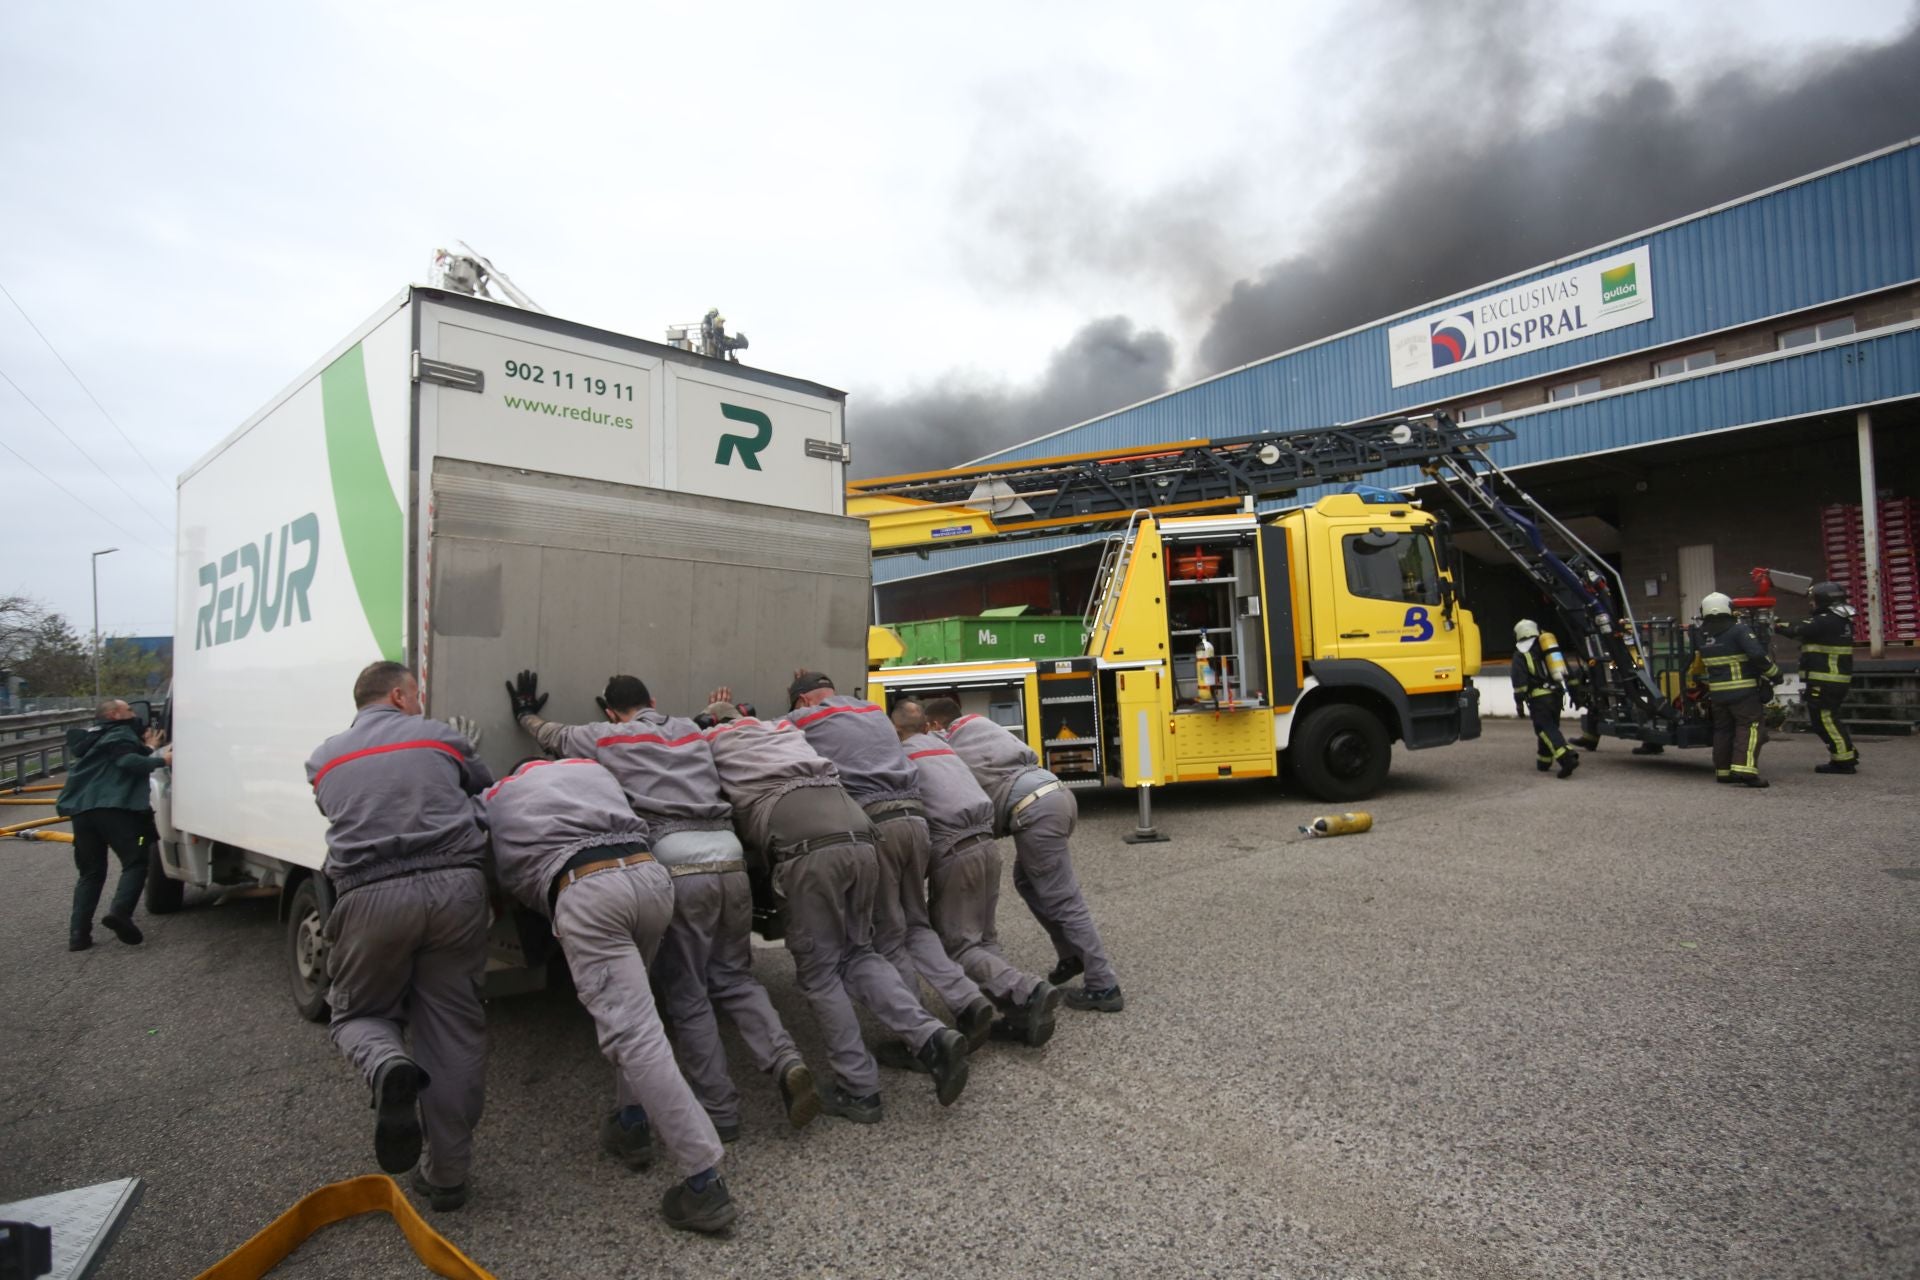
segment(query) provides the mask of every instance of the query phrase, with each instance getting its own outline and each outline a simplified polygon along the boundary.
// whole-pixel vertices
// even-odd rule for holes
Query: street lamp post
[[[98,558],[103,555],[114,553],[119,548],[109,548],[91,552],[93,608],[93,668],[95,687],[95,700],[97,705],[101,698],[100,655],[100,641],[98,615],[98,579],[97,572]]]

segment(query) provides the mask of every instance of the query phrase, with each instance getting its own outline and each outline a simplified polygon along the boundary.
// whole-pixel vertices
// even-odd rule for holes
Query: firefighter
[[[749,856],[765,860],[776,895],[784,901],[784,942],[794,960],[797,979],[825,1038],[835,1079],[822,1101],[829,1112],[859,1123],[877,1123],[883,1118],[877,1066],[863,1039],[853,1001],[858,1000],[886,1029],[905,1040],[915,1059],[933,1078],[938,1102],[945,1107],[958,1099],[968,1079],[968,1039],[929,1015],[894,967],[873,949],[873,901],[879,876],[872,823],[841,786],[835,766],[812,748],[805,733],[788,721],[772,724],[741,713],[725,687],[715,691],[705,714],[716,722],[707,732],[718,774]]]
[[[909,991],[916,991],[923,976],[955,1017],[956,1024],[970,1042],[978,1043],[990,1029],[995,1008],[978,986],[948,954],[931,926],[926,897],[930,836],[915,771],[907,760],[885,710],[868,700],[837,695],[830,677],[817,671],[799,670],[789,688],[789,721],[802,730],[815,751],[835,765],[844,788],[874,823],[880,877],[875,899],[874,946],[899,972]]]
[[[923,708],[916,700],[902,699],[890,715],[906,755],[916,772],[930,834],[929,916],[944,948],[1007,1016],[992,1032],[1035,1048],[1044,1045],[1056,1029],[1055,1011],[1064,993],[1048,981],[1023,972],[1008,961],[999,946],[995,924],[1002,860],[994,835],[994,805],[968,767],[945,741],[930,735]]]
[[[1705,596],[1701,604],[1701,636],[1696,642],[1713,717],[1713,757],[1717,782],[1764,789],[1770,783],[1758,775],[1757,762],[1764,735],[1761,721],[1771,688],[1784,678],[1762,644],[1735,615],[1730,597],[1715,591]]]
[[[424,718],[416,677],[404,664],[381,660],[361,670],[353,689],[357,711],[350,727],[319,745],[305,765],[317,805],[329,822],[323,871],[336,897],[324,927],[329,948],[331,1039],[372,1090],[377,1163],[390,1174],[413,1170],[413,1186],[439,1211],[453,1211],[466,1201],[472,1132],[482,1113],[485,1019],[478,992],[485,965],[490,910],[485,870],[487,840],[472,798],[494,782],[470,738],[444,722]]]
[[[1805,684],[1805,699],[1812,725],[1828,746],[1830,761],[1814,767],[1821,774],[1855,774],[1860,759],[1846,728],[1836,717],[1851,685],[1855,610],[1847,603],[1844,589],[1834,582],[1815,583],[1808,592],[1813,611],[1807,619],[1794,623],[1775,622],[1773,630],[1798,642],[1800,649],[1799,670]]]
[[[790,1125],[801,1129],[819,1113],[819,1100],[810,1071],[751,968],[752,895],[744,857],[707,740],[695,721],[658,712],[646,683],[631,675],[614,675],[597,701],[606,719],[598,724],[567,726],[543,720],[538,714],[547,700],[533,671],[523,671],[507,687],[517,722],[550,754],[596,759],[615,776],[635,813],[647,822],[653,854],[674,879],[673,916],[656,956],[648,956],[660,988],[662,1015],[671,1027],[688,1080],[726,1143],[737,1139],[740,1129],[740,1096],[730,1077],[715,1011],[724,1012],[735,1026],[756,1068],[776,1083]]]
[[[1125,1002],[1116,975],[1073,870],[1068,842],[1077,824],[1077,804],[1071,791],[1050,772],[1040,767],[1035,752],[1003,726],[977,715],[961,715],[957,701],[938,697],[923,704],[929,723],[942,735],[995,803],[995,834],[1011,834],[1015,848],[1014,886],[1053,943],[1058,961],[1047,980],[1057,987],[1084,973],[1082,987],[1068,990],[1063,1001],[1075,1010],[1114,1013],[1123,1011]]]
[[[1537,769],[1544,773],[1558,766],[1560,779],[1569,778],[1580,763],[1580,755],[1569,748],[1560,728],[1560,719],[1564,704],[1564,692],[1550,674],[1539,644],[1540,628],[1533,620],[1522,619],[1514,627],[1515,650],[1511,665],[1511,676],[1516,699],[1528,712],[1538,745],[1536,760]]]
[[[602,1052],[616,1068],[619,1106],[602,1124],[602,1146],[635,1170],[651,1163],[653,1130],[684,1175],[663,1197],[662,1213],[671,1227],[716,1233],[733,1223],[739,1214],[717,1166],[724,1152],[716,1127],[677,1066],[650,992],[646,958],[656,950],[673,916],[675,888],[667,869],[650,853],[647,823],[634,813],[620,784],[606,768],[590,759],[529,760],[484,793],[485,815],[492,833],[495,869],[503,886],[530,909],[550,917],[580,1000],[594,1019]]]

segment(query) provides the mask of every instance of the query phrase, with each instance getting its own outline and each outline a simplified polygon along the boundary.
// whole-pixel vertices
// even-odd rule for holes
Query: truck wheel
[[[1300,784],[1309,794],[1324,801],[1341,803],[1369,798],[1383,786],[1389,770],[1391,745],[1387,732],[1374,715],[1359,706],[1334,704],[1312,712],[1296,733],[1287,754]]]
[[[148,912],[156,916],[176,913],[183,908],[185,883],[166,875],[157,841],[148,846],[148,862],[145,895],[145,905]]]
[[[287,946],[290,987],[295,1006],[303,1019],[313,1022],[325,1022],[331,1014],[327,1002],[326,947],[323,932],[326,921],[313,880],[309,876],[299,884],[289,902]]]

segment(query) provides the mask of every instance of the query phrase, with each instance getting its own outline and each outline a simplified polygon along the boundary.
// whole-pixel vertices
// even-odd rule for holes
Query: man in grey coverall
[[[1053,941],[1059,962],[1048,978],[1059,985],[1084,972],[1083,987],[1066,992],[1065,1003],[1076,1010],[1119,1012],[1125,1001],[1072,867],[1068,841],[1077,822],[1077,804],[1071,791],[1039,763],[1035,752],[1006,728],[978,715],[962,715],[957,701],[937,697],[923,704],[927,719],[968,766],[995,804],[995,832],[1011,834],[1016,848],[1014,886]]]
[[[948,954],[931,926],[925,894],[931,842],[915,771],[906,759],[885,709],[867,700],[836,695],[831,679],[821,672],[801,670],[788,689],[791,709],[786,720],[803,730],[815,751],[835,764],[847,793],[872,820],[876,835],[879,881],[875,897],[874,947],[893,964],[910,991],[918,992],[918,979],[924,977],[953,1013],[956,1025],[974,1046],[984,1042],[994,1019],[994,1005]]]
[[[751,968],[752,895],[743,855],[707,740],[693,720],[662,714],[642,680],[630,675],[613,676],[598,700],[606,719],[598,724],[565,726],[538,716],[548,697],[538,692],[537,673],[524,670],[508,688],[517,722],[550,754],[595,759],[609,770],[650,832],[652,853],[673,878],[673,916],[653,964],[665,1020],[671,1025],[686,1076],[724,1141],[735,1141],[740,1131],[740,1096],[730,1077],[715,1010],[726,1012],[758,1069],[776,1081],[790,1125],[803,1128],[820,1110],[812,1076]]]
[[[877,1123],[882,1116],[877,1067],[864,1043],[853,1001],[858,1000],[890,1031],[904,1039],[918,1061],[933,1077],[939,1102],[948,1106],[959,1097],[968,1077],[968,1040],[929,1015],[895,969],[873,949],[873,899],[878,877],[872,824],[842,788],[835,766],[814,751],[803,731],[785,721],[773,724],[739,714],[726,689],[720,689],[706,712],[716,722],[707,734],[723,788],[750,856],[761,858],[771,867],[774,890],[784,900],[785,944],[794,960],[798,981],[827,1042],[835,1083],[823,1101],[830,1112],[860,1123]]]
[[[637,1169],[651,1162],[649,1129],[656,1130],[686,1179],[667,1190],[661,1209],[670,1226],[705,1232],[721,1231],[738,1217],[726,1185],[715,1169],[724,1152],[714,1126],[677,1066],[651,997],[646,959],[658,946],[673,914],[674,880],[648,850],[647,824],[633,812],[615,776],[593,760],[529,760],[484,793],[485,813],[492,832],[495,868],[503,886],[528,908],[550,917],[581,1002],[593,1017],[602,1051],[616,1067],[620,1107],[603,1125],[603,1145]]]
[[[994,834],[994,806],[967,766],[944,740],[929,735],[921,704],[908,698],[896,704],[890,717],[900,737],[903,750],[916,771],[930,835],[930,917],[947,952],[1008,1016],[994,1028],[1000,1035],[1038,1048],[1046,1043],[1055,1030],[1055,1011],[1062,993],[1048,981],[1022,972],[1007,960],[998,943],[995,921],[1002,862]]]
[[[350,727],[318,746],[305,766],[318,806],[329,822],[324,870],[337,896],[327,920],[332,1041],[370,1085],[376,1112],[375,1149],[380,1167],[391,1174],[413,1170],[413,1185],[438,1210],[455,1210],[466,1200],[472,1131],[482,1113],[485,1033],[478,985],[484,969],[489,910],[484,862],[488,843],[471,798],[494,781],[469,740],[444,722],[423,718],[418,684],[406,665],[382,661],[362,670],[353,689],[357,712]],[[403,1035],[411,1027],[411,1056]]]

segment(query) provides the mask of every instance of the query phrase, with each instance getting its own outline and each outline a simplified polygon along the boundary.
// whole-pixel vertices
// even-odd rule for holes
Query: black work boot
[[[144,935],[131,919],[110,912],[101,919],[102,925],[115,934],[121,942],[130,945],[137,945],[143,942]]]
[[[881,1121],[883,1113],[881,1095],[877,1092],[863,1098],[857,1097],[836,1086],[821,1097],[822,1107],[825,1112],[860,1124],[876,1124]]]
[[[1583,734],[1569,741],[1571,745],[1585,751],[1597,751],[1602,743],[1597,735],[1589,734]]]
[[[1043,1047],[1051,1037],[1056,1027],[1055,1013],[1065,993],[1047,981],[1043,980],[1038,983],[1012,1020],[1024,1029],[1024,1042],[1029,1048]]]
[[[688,1181],[682,1181],[669,1188],[663,1197],[662,1212],[668,1224],[677,1229],[706,1233],[715,1233],[726,1229],[736,1221],[739,1214],[722,1177],[714,1173],[703,1189],[695,1191]]]
[[[68,948],[70,952],[77,952],[89,949],[93,946],[93,940],[90,933],[70,933]]]
[[[1048,975],[1048,981],[1056,987],[1062,987],[1084,971],[1084,962],[1078,955],[1060,960]]]
[[[1768,780],[1755,774],[1751,775],[1738,776],[1735,780],[1745,787],[1753,789],[1763,789],[1771,786]]]
[[[617,1110],[608,1115],[602,1124],[600,1134],[602,1150],[620,1160],[632,1171],[643,1170],[651,1164],[653,1157],[651,1141],[650,1123],[644,1121],[630,1128],[621,1123],[620,1115]]]
[[[1580,763],[1581,757],[1574,751],[1568,750],[1560,757],[1558,778],[1563,780],[1571,776]]]
[[[933,1076],[938,1102],[944,1107],[952,1105],[964,1089],[969,1073],[967,1039],[957,1032],[943,1027],[934,1033],[916,1055]]]
[[[1830,762],[1814,766],[1814,772],[1819,774],[1838,775],[1854,775],[1858,769],[1854,762]]]
[[[871,1045],[870,1050],[879,1065],[890,1069],[907,1071],[928,1075],[928,1068],[905,1044],[897,1040],[887,1039]]]
[[[1544,773],[1551,771],[1553,766],[1551,760],[1537,760],[1536,765],[1537,771]]]
[[[431,1208],[437,1212],[452,1212],[463,1206],[468,1197],[468,1185],[463,1183],[448,1188],[429,1183],[422,1171],[416,1167],[411,1178],[413,1190],[427,1199]]]
[[[1084,987],[1067,992],[1065,999],[1067,1006],[1080,1011],[1117,1012],[1124,1010],[1124,997],[1119,987],[1116,985],[1102,990],[1091,990]]]
[[[785,1112],[790,1125],[794,1129],[803,1129],[821,1112],[821,1102],[809,1069],[803,1062],[794,1061],[777,1073],[777,1081]]]
[[[423,1136],[417,1109],[418,1093],[424,1082],[424,1075],[415,1063],[405,1057],[394,1057],[377,1068],[372,1088],[372,1105],[376,1111],[375,1152],[379,1167],[390,1174],[403,1173],[415,1167],[421,1155]]]
[[[1643,743],[1632,749],[1631,754],[1645,756],[1663,754],[1665,749],[1661,743]]]
[[[994,1004],[984,995],[973,1000],[956,1018],[956,1028],[967,1038],[970,1049],[977,1049],[986,1042],[996,1013]]]
[[[742,1129],[741,1123],[737,1120],[729,1123],[723,1123],[708,1116],[714,1127],[716,1135],[723,1144],[731,1144],[737,1142],[741,1135]]]

